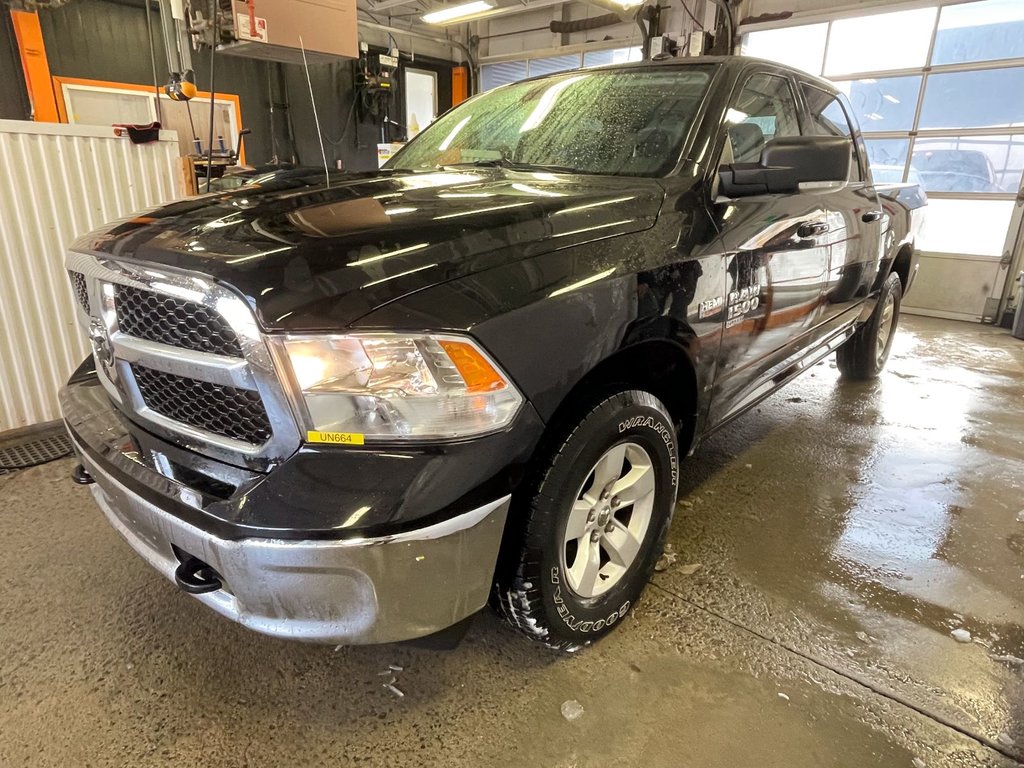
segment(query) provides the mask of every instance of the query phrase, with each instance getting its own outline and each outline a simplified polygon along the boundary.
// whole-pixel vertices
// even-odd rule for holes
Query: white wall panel
[[[915,314],[976,322],[980,322],[985,314],[987,301],[998,297],[1008,268],[995,260],[974,256],[954,254],[920,253],[920,263],[919,274],[903,304],[903,311]]]
[[[56,394],[71,371],[87,356],[88,348],[75,320],[74,298],[63,265],[66,248],[77,236],[141,209],[181,197],[176,133],[162,130],[160,141],[138,145],[113,136],[109,128],[0,120],[0,432],[60,418]]]

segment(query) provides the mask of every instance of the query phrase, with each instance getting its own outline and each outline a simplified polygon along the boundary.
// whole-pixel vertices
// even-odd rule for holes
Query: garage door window
[[[483,91],[522,80],[527,78],[573,70],[582,67],[589,67],[638,61],[642,59],[641,47],[635,47],[606,49],[549,57],[536,58],[483,64],[481,68],[481,82]]]
[[[481,69],[481,80],[482,90],[487,91],[499,86],[504,85],[526,79],[527,75],[527,61],[510,61],[484,65]]]
[[[829,23],[819,23],[752,32],[744,38],[742,49],[743,55],[769,59],[815,74],[820,73],[823,65]]]
[[[932,74],[927,79],[924,101],[920,116],[919,129],[988,128],[1024,125],[1024,66],[963,72],[948,72]]]
[[[639,61],[642,61],[642,50],[639,46],[629,48],[609,49],[598,51],[589,51],[584,53],[583,58],[583,66],[587,67],[608,65]]]
[[[942,8],[937,31],[932,62],[939,65],[946,64],[1016,58],[1024,58],[1024,3],[1019,0],[985,0],[987,1],[960,5],[950,5]]]
[[[1012,200],[940,198],[932,195],[929,200],[928,214],[917,246],[924,251],[995,257],[1002,254],[1007,231],[1012,217],[1014,204]]]
[[[873,70],[899,69],[925,66],[937,12],[936,8],[917,9],[837,20],[832,22],[825,59],[825,74],[839,75],[864,71],[867,62]]]
[[[871,78],[836,82],[836,87],[847,95],[862,130],[872,132],[912,130],[922,80],[922,76],[903,76],[905,77]]]
[[[979,0],[975,2],[949,2],[930,7],[873,14],[750,32],[743,37],[743,52],[800,66],[816,75],[830,77],[847,96],[865,139],[865,154],[876,184],[917,182],[929,193],[930,207],[919,247],[932,252],[1002,257],[1012,245],[1018,225],[1012,204],[1021,189],[1024,160],[1024,39],[1024,2],[1020,0]]]

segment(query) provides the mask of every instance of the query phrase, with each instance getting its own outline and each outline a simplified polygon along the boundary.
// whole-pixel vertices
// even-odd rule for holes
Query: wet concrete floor
[[[492,766],[1012,766],[1024,763],[1024,345],[989,327],[905,317],[888,370],[877,383],[840,384],[831,361],[823,364],[711,438],[686,463],[681,501],[669,540],[676,559],[659,573],[632,618],[608,639],[569,658],[552,654],[507,630],[485,611],[457,651],[434,652],[403,646],[335,649],[267,639],[227,622],[180,592],[144,565],[110,529],[84,490],[69,482],[70,459],[0,477],[0,766],[274,766],[283,765]],[[404,668],[394,675],[403,699],[381,687],[389,663]],[[559,711],[567,699],[581,703],[584,715],[570,722]],[[969,643],[953,639],[959,629],[971,633]]]

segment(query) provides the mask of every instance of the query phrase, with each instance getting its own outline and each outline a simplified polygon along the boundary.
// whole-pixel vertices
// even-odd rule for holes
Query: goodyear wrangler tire
[[[870,318],[836,352],[837,366],[844,379],[865,380],[876,378],[882,371],[887,361],[898,325],[902,298],[901,280],[895,272],[890,274],[882,286],[875,309]]]
[[[492,602],[505,619],[521,632],[558,650],[573,651],[612,631],[639,600],[662,549],[676,500],[679,456],[673,421],[664,405],[647,391],[627,390],[603,398],[565,428],[540,455],[536,473],[526,483],[513,508],[512,528],[508,531],[496,575]]]

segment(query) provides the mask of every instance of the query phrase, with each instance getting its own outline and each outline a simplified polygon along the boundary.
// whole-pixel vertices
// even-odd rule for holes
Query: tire
[[[491,602],[512,627],[552,648],[572,652],[610,632],[636,604],[661,553],[676,501],[679,457],[676,433],[669,412],[657,398],[644,391],[625,390],[591,401],[539,451],[537,465],[516,497],[496,573]]]
[[[881,373],[887,361],[898,325],[902,295],[902,286],[899,276],[895,273],[891,273],[882,285],[875,309],[868,321],[861,326],[837,351],[837,365],[844,378],[860,380],[873,379]]]

